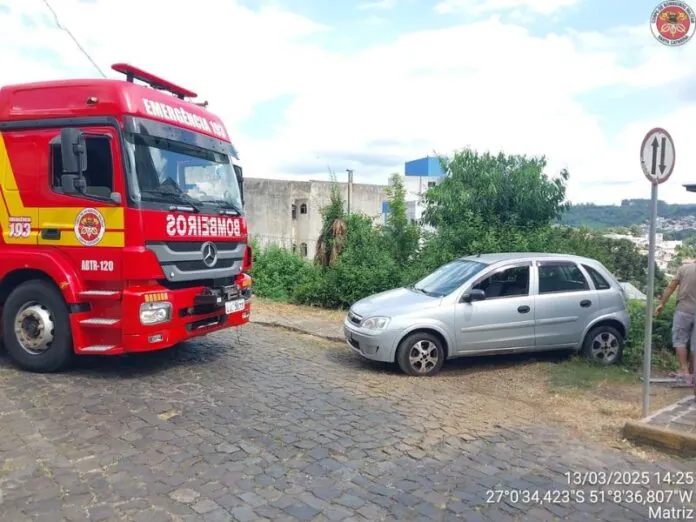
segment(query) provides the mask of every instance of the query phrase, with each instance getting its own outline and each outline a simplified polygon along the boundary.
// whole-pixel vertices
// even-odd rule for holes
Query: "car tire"
[[[441,341],[435,336],[426,332],[417,332],[406,337],[401,341],[397,350],[396,361],[402,372],[411,376],[432,376],[438,373],[444,364],[445,356],[445,351]]]
[[[2,318],[4,344],[8,354],[15,365],[24,370],[39,373],[56,372],[66,367],[74,355],[68,308],[61,294],[54,285],[42,280],[32,280],[23,283],[13,290],[4,304]]]
[[[595,363],[607,366],[619,363],[622,359],[624,347],[624,339],[617,329],[608,325],[602,325],[594,328],[586,335],[581,351],[582,355],[588,360]]]

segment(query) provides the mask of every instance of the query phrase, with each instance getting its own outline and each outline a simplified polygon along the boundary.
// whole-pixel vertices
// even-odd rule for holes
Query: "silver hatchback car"
[[[437,373],[447,358],[562,349],[574,349],[591,359],[604,364],[614,364],[621,359],[624,343],[630,324],[624,292],[615,277],[598,261],[580,256],[538,253],[497,253],[465,257],[444,265],[411,287],[394,289],[364,298],[351,307],[344,321],[345,340],[352,349],[367,359],[398,364],[404,373],[416,376],[429,376]]]

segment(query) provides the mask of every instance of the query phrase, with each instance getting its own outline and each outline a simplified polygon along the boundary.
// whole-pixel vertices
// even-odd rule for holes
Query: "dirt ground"
[[[445,392],[451,400],[448,406],[460,425],[463,416],[472,432],[483,430],[496,425],[527,424],[541,421],[561,424],[591,441],[630,452],[645,459],[659,455],[653,450],[636,446],[622,438],[621,429],[626,421],[640,419],[642,406],[642,383],[636,374],[617,368],[588,370],[587,364],[562,354],[541,354],[488,358],[457,359],[447,363],[440,374],[433,379],[408,378],[389,366],[371,364],[361,360],[345,348],[342,344],[316,340],[317,349],[330,350],[331,356],[351,364],[378,370],[360,375],[372,396],[386,395],[443,393],[443,383],[447,384]],[[305,318],[341,322],[345,313],[255,299],[254,309],[267,316],[278,315],[282,316],[299,315]],[[652,384],[650,408],[654,412],[694,392],[689,389],[677,389],[658,384]],[[577,383],[573,380],[579,373],[586,374]]]

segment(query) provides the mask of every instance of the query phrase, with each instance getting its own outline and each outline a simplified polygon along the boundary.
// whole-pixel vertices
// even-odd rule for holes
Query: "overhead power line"
[[[61,23],[56,12],[47,0],[43,0],[43,2],[53,15],[56,26],[67,33],[76,45],[78,48],[97,70],[103,78],[108,78],[98,65],[70,31],[70,30]]]

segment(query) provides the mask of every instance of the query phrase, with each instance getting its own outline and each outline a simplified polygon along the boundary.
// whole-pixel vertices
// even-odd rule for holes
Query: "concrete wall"
[[[246,214],[250,235],[258,240],[260,244],[265,245],[272,243],[284,246],[289,249],[295,246],[297,251],[304,254],[306,245],[306,256],[311,259],[316,251],[316,242],[321,232],[322,220],[320,210],[329,203],[332,183],[323,181],[298,181],[255,178],[245,178],[244,185]],[[363,213],[373,218],[377,224],[382,221],[382,202],[387,199],[386,186],[354,183],[352,188],[351,213]],[[339,183],[344,205],[347,201],[348,191],[347,183]],[[293,220],[293,204],[295,209]]]

